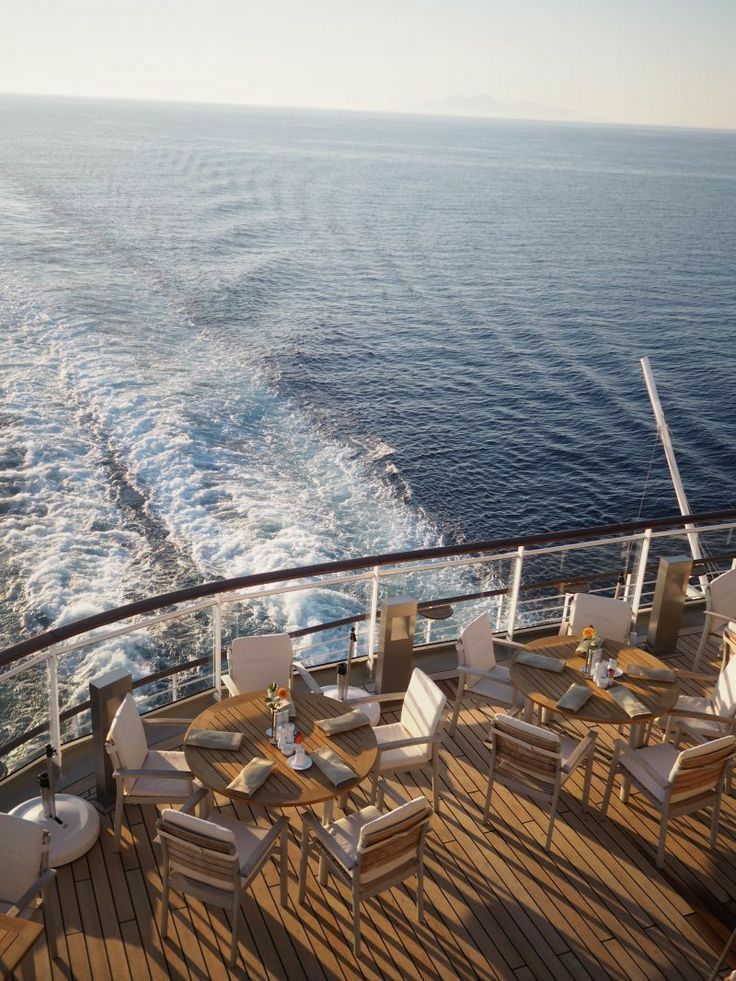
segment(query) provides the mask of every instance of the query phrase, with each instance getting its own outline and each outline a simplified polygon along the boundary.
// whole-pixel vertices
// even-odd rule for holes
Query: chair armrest
[[[221,681],[222,685],[226,688],[231,696],[236,696],[240,694],[240,692],[233,680],[228,674],[221,675]]]
[[[17,917],[23,909],[30,906],[32,902],[54,879],[56,875],[56,869],[46,869],[41,875],[12,906],[8,911],[7,915]]]
[[[703,615],[707,618],[709,617],[728,622],[736,619],[733,615],[725,614],[718,613],[714,611],[710,611],[706,610]]]
[[[566,762],[567,764],[566,769],[570,774],[576,768],[579,762],[594,750],[595,745],[598,734],[598,730],[593,727],[577,745]]]
[[[381,778],[378,782],[378,785],[385,796],[391,798],[396,805],[400,806],[409,802],[410,798],[406,797],[401,794],[391,785]]]
[[[403,701],[406,695],[406,692],[399,692],[401,693],[377,694],[368,694],[364,697],[352,699],[346,699],[344,703],[353,705],[371,702],[396,701]]]
[[[515,649],[528,650],[528,645],[504,638],[496,637],[494,635],[494,646],[500,645],[510,647]]]
[[[354,858],[346,852],[319,822],[313,814],[308,813],[303,816],[303,829],[302,833],[305,835],[314,834],[320,841],[327,851],[339,861],[348,869],[353,867],[355,863]]]
[[[181,812],[189,814],[193,813],[194,809],[201,801],[207,797],[210,792],[205,786],[198,786],[194,791],[192,795],[181,807]]]
[[[511,680],[504,680],[500,679],[491,671],[459,665],[457,670],[459,675],[468,675],[486,677],[498,682],[498,683],[507,685],[509,687],[515,687]]]
[[[440,734],[435,736],[409,738],[383,743],[378,742],[378,748],[379,752],[403,748],[411,746],[433,744],[443,742],[443,736]]]
[[[116,769],[113,773],[113,777],[118,778],[126,778],[153,777],[157,779],[193,779],[194,775],[190,770],[148,769]]]
[[[193,719],[171,718],[148,718],[142,717],[142,720],[145,725],[176,725],[187,726],[191,725]]]
[[[674,669],[675,678],[681,679],[694,680],[712,683],[717,680],[717,675],[711,675],[678,669]]]
[[[732,717],[726,717],[708,713],[698,712],[694,710],[672,708],[666,715],[681,718],[688,718],[723,723],[732,726],[736,721],[736,716]]]
[[[295,661],[293,663],[293,669],[305,683],[312,694],[320,694],[322,690],[320,686],[305,667]]]

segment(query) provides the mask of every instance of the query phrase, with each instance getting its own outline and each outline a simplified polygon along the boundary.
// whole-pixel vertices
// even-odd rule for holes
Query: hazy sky
[[[0,91],[405,111],[449,96],[487,93],[504,102],[525,101],[553,104],[606,121],[736,128],[736,0],[421,0],[121,0],[1,0],[0,5]]]

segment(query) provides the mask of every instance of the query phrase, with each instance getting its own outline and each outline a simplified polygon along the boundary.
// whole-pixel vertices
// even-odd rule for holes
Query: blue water
[[[0,101],[0,592],[2,645],[50,625],[189,582],[364,553],[636,518],[655,432],[637,360],[650,354],[694,509],[733,506],[735,425],[732,389],[736,327],[736,137],[734,133],[3,97]],[[270,606],[264,615],[275,626],[301,626],[346,613],[344,597],[314,594]],[[676,507],[661,455],[657,452],[643,508],[645,517],[673,513]],[[100,657],[82,663],[79,685],[103,664]]]

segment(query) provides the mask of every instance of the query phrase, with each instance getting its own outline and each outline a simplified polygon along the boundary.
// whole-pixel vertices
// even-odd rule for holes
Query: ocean
[[[732,388],[736,326],[736,132],[723,132],[3,96],[0,103],[0,638],[2,647],[39,630],[143,596],[210,579],[365,554],[670,514],[677,511],[637,360],[650,355],[693,510],[734,506],[734,410]],[[344,614],[343,600],[323,594],[292,598],[267,610],[268,629],[302,626]],[[76,661],[79,694],[90,674],[132,653]]]

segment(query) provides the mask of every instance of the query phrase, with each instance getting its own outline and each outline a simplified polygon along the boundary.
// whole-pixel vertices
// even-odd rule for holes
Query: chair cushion
[[[108,731],[107,740],[112,743],[122,768],[127,769],[139,769],[143,767],[148,751],[148,747],[143,723],[132,695],[128,693],[119,706]],[[125,792],[130,792],[134,782],[133,778],[125,780]]]
[[[592,625],[602,638],[624,643],[628,640],[632,616],[632,609],[627,602],[590,593],[576,593],[573,599],[570,614],[570,633],[580,635],[585,626]]]
[[[429,816],[432,810],[428,800],[424,796],[413,799],[385,814],[378,816],[361,827],[358,844],[358,848],[362,850],[383,840],[393,832],[399,832],[403,830],[402,826],[412,826],[418,817]]]
[[[731,658],[724,670],[720,672],[712,700],[716,714],[731,717],[736,714],[736,658]]]
[[[269,833],[270,829],[256,827],[230,817],[218,813],[212,815],[208,823],[216,826],[221,833],[232,836],[235,842],[242,876],[247,877],[263,856],[263,842]]]
[[[675,725],[681,725],[697,738],[711,739],[724,733],[722,724],[694,718],[674,718]],[[715,710],[711,699],[697,696],[680,696],[675,706],[677,710],[698,712],[710,714],[718,714]]]
[[[461,634],[461,654],[463,663],[467,667],[487,671],[492,670],[496,664],[493,641],[493,634],[489,614],[485,612],[465,627]],[[479,678],[469,675],[465,677],[468,685]]]
[[[401,723],[411,737],[426,736],[433,736],[438,728],[446,702],[446,697],[439,687],[422,671],[417,668],[413,671],[403,704],[401,715]]]
[[[357,859],[357,851],[361,833],[364,826],[373,822],[383,816],[376,806],[370,805],[333,823],[326,829],[330,836],[345,854],[345,858],[336,855],[342,866],[349,870],[355,866]]]
[[[395,837],[425,824],[431,815],[432,809],[425,797],[419,797],[363,825],[360,831],[358,846],[358,853],[369,851],[373,859],[371,866],[361,871],[360,879],[361,885],[367,885],[395,872],[403,867],[410,866],[413,873],[417,857],[418,839]]]
[[[40,875],[41,859],[43,840],[43,829],[36,823],[11,815],[0,813],[0,898],[11,906],[29,889]]]
[[[515,688],[512,682],[509,669],[501,665],[496,665],[492,670],[492,678],[479,678],[475,683],[468,686],[466,692],[484,697],[495,703],[510,706],[515,702]]]
[[[382,773],[408,769],[423,765],[429,761],[431,754],[431,746],[425,745],[417,745],[393,750],[389,749],[381,752],[380,771]],[[388,746],[393,742],[411,738],[416,738],[400,723],[392,723],[374,727],[374,731],[379,747]]]
[[[149,796],[158,800],[169,801],[181,800],[186,801],[191,795],[193,791],[191,777],[183,776],[181,780],[166,778],[152,777],[138,777],[132,781],[132,790],[126,792],[134,796]],[[149,751],[141,769],[150,770],[189,771],[183,751]]]
[[[670,774],[679,756],[679,752],[671,744],[662,743],[623,753],[620,759],[621,765],[633,777],[657,800],[663,800],[669,783]]]
[[[272,682],[284,687],[290,687],[293,652],[290,635],[284,633],[277,634],[239,637],[233,640],[229,660],[229,671],[230,679],[240,693],[264,690]]]
[[[203,837],[208,837],[222,843],[235,844],[235,837],[233,831],[226,827],[221,827],[218,822],[200,818],[196,816],[169,808],[164,808],[161,813],[161,820],[187,831],[194,833]]]

